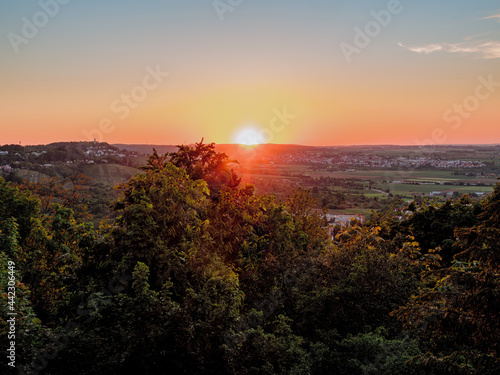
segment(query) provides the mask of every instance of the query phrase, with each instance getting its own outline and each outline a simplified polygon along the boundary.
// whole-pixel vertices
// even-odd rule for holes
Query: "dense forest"
[[[320,374],[499,374],[500,368],[498,357],[500,330],[500,185],[480,202],[466,196],[441,203],[429,200],[407,204],[405,218],[397,217],[394,209],[374,213],[369,223],[330,230],[316,207],[315,197],[306,190],[293,190],[286,199],[256,194],[251,184],[242,187],[227,155],[215,151],[214,145],[199,143],[166,155],[152,154],[142,172],[117,187],[117,196],[112,205],[114,214],[96,224],[75,179],[71,190],[59,185],[45,189],[40,185],[18,185],[0,178],[0,255],[1,271],[0,334],[4,355],[0,365],[0,373],[41,374]],[[15,370],[5,354],[10,345],[8,312],[16,311],[15,340]],[[15,301],[6,293],[13,274],[15,281]]]

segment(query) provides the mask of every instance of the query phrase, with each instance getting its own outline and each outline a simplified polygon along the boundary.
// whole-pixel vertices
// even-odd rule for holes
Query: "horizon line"
[[[431,144],[400,144],[392,143],[370,144],[355,144],[333,145],[315,145],[291,143],[264,143],[252,145],[248,145],[237,143],[227,143],[205,142],[203,143],[208,144],[214,143],[217,146],[231,146],[250,147],[255,148],[261,146],[284,146],[307,147],[323,148],[342,147],[386,147],[390,146],[395,147],[395,146],[406,147],[429,147],[464,146],[500,146],[500,143],[453,143]],[[187,143],[166,144],[156,143],[132,143],[114,142],[112,143],[103,141],[98,143],[105,143],[110,145],[143,146],[169,146],[176,147],[180,145],[192,145],[197,142]],[[14,145],[23,147],[46,146],[58,143],[92,143],[95,141],[53,141],[55,142],[34,144],[9,143],[1,144],[0,147]]]

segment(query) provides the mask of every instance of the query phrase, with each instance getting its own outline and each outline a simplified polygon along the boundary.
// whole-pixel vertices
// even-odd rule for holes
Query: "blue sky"
[[[146,67],[159,65],[171,73],[168,83],[149,95],[147,101],[105,139],[111,142],[127,141],[175,143],[187,139],[194,142],[205,127],[211,127],[209,136],[217,142],[229,142],[243,121],[253,121],[257,128],[265,127],[267,113],[277,106],[288,105],[298,114],[297,128],[276,138],[276,142],[351,143],[355,132],[372,129],[360,143],[386,143],[380,133],[395,133],[386,142],[411,143],[439,125],[439,113],[468,95],[480,75],[492,74],[500,78],[500,17],[500,4],[497,0],[469,1],[400,0],[399,14],[392,14],[390,23],[347,61],[340,44],[354,45],[355,27],[362,29],[374,19],[372,13],[386,10],[390,1],[260,0],[243,0],[220,18],[211,0],[176,1],[70,0],[59,8],[27,43],[19,44],[17,54],[12,45],[12,33],[22,37],[23,17],[31,21],[42,8],[39,1],[6,1],[0,5],[0,70],[1,98],[7,109],[0,117],[0,130],[8,135],[2,143],[15,141],[21,137],[11,131],[13,123],[20,132],[32,134],[24,137],[24,142],[48,142],[63,139],[80,140],[83,129],[92,129],[99,120],[109,114],[110,103],[141,80]],[[497,94],[477,112],[477,124],[487,122],[483,132],[492,131],[492,122],[498,120],[492,107]],[[465,129],[450,135],[450,142],[461,142],[471,136]],[[421,126],[415,127],[415,102],[422,102]],[[322,140],[321,134],[332,129],[342,137]],[[144,137],[131,135],[139,128],[143,129]],[[441,97],[443,102],[436,105],[433,95]],[[390,112],[395,102],[402,111]],[[405,128],[406,119],[412,126]],[[43,1],[49,5],[56,0]],[[315,135],[308,135],[313,128]]]

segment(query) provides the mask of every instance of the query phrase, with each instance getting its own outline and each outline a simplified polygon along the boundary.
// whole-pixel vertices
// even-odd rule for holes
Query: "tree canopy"
[[[17,366],[21,373],[70,374],[315,374],[497,374],[500,369],[498,354],[500,286],[499,282],[500,186],[478,204],[464,196],[458,201],[412,203],[405,209],[412,213],[406,218],[397,218],[392,212],[375,216],[371,222],[338,229],[333,239],[323,214],[312,211],[315,202],[308,190],[296,189],[283,201],[271,195],[256,195],[251,186],[240,187],[228,157],[202,141],[194,146],[180,146],[178,152],[161,156],[154,152],[143,172],[117,187],[119,196],[112,205],[116,215],[94,227],[83,214],[86,208],[60,198],[47,200],[46,190],[36,184],[18,188],[0,178],[0,284],[7,291],[9,261],[16,264]],[[1,292],[0,336],[6,337],[7,293]],[[2,374],[12,370],[5,362],[1,363]]]

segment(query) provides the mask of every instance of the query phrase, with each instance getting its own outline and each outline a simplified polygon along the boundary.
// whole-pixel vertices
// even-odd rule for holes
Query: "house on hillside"
[[[334,225],[339,225],[345,227],[346,227],[350,226],[351,222],[356,221],[361,222],[359,223],[364,224],[365,220],[365,215],[359,214],[326,214],[326,219],[327,217],[328,222]]]

